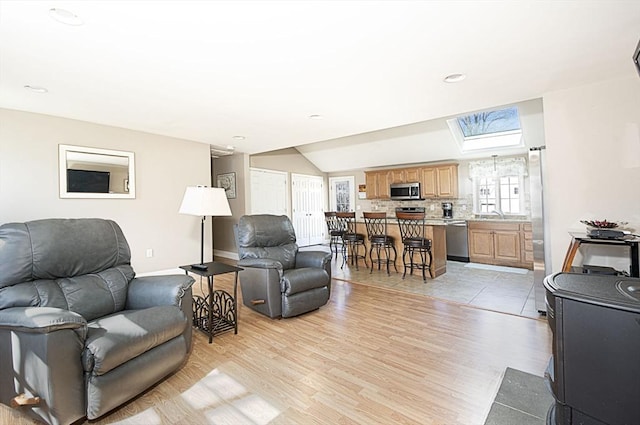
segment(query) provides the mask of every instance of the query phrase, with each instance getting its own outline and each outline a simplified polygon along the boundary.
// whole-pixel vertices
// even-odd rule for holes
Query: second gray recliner
[[[239,274],[244,305],[270,317],[293,317],[319,308],[327,303],[330,295],[331,275],[331,253],[322,251],[299,251],[292,223],[287,216],[263,215],[246,215],[241,217],[236,228],[239,259],[237,266],[244,268]]]

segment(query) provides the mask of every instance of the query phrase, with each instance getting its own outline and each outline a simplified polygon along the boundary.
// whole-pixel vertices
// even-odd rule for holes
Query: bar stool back
[[[425,271],[429,269],[429,274],[433,279],[431,246],[433,241],[425,237],[425,212],[396,212],[401,236],[404,247],[403,252],[403,262],[404,268],[403,279],[405,278],[407,269],[410,269],[410,274],[413,274],[413,268],[420,269],[422,272],[423,280],[426,284],[426,276]]]
[[[392,263],[397,273],[396,263],[397,253],[394,243],[394,238],[387,233],[387,219],[386,212],[364,212],[363,216],[365,223],[370,244],[369,256],[371,263],[371,272],[373,272],[374,264],[378,263],[378,270],[381,270],[381,264],[386,264],[387,274],[390,274],[390,263]],[[377,256],[374,260],[372,255],[375,248]],[[393,260],[391,260],[391,251],[393,251]],[[384,257],[381,257],[381,252],[384,252]]]
[[[361,258],[364,260],[366,266],[368,267],[366,256],[365,235],[356,232],[355,212],[337,212],[336,215],[341,228],[345,230],[342,236],[343,244],[343,263],[341,269],[345,265],[347,257],[350,257],[352,266],[354,263],[358,271],[358,259]],[[363,253],[360,255],[360,247],[362,247]]]
[[[338,250],[339,248],[341,253],[343,250],[343,242],[342,237],[345,232],[345,229],[341,227],[335,212],[325,212],[324,214],[330,238],[330,248],[331,252],[335,254],[337,260]]]

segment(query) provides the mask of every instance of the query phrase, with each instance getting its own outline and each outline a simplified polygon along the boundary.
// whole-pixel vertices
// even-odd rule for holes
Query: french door
[[[323,210],[324,188],[323,178],[319,176],[313,176],[296,174],[292,174],[292,220],[299,246],[306,246],[320,244],[324,243],[325,231],[324,212]]]
[[[288,215],[288,174],[284,172],[263,169],[251,168],[251,206],[250,208],[251,214],[261,214]]]

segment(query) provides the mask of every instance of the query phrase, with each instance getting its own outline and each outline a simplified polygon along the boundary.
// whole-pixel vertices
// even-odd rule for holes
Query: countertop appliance
[[[453,218],[453,204],[450,202],[444,202],[442,203],[443,217],[445,219],[449,219]]]
[[[544,285],[546,291],[547,319],[552,332],[552,357],[545,375],[556,401],[550,408],[547,423],[557,425],[609,425],[638,424],[640,419],[640,308],[640,279],[636,278],[577,273],[556,273],[545,278]]]
[[[413,182],[411,183],[395,183],[390,185],[390,198],[393,200],[422,200],[421,193],[420,182]]]
[[[469,262],[468,234],[467,231],[467,222],[463,220],[449,220],[445,219],[446,246],[447,260],[463,262]]]

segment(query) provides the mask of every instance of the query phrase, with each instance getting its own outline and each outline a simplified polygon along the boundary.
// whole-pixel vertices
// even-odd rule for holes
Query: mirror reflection
[[[134,154],[129,152],[65,145],[59,145],[60,194],[60,198],[135,198]]]

